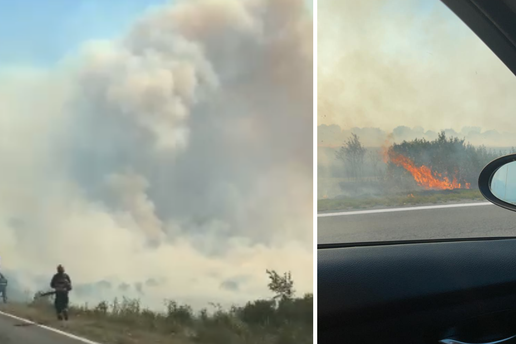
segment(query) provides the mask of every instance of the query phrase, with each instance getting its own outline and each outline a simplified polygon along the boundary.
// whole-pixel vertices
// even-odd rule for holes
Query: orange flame
[[[458,182],[456,176],[451,180],[447,177],[432,171],[429,167],[425,166],[417,167],[412,160],[400,154],[397,154],[391,151],[384,149],[384,161],[388,162],[389,160],[396,165],[402,167],[409,172],[410,172],[417,184],[427,189],[434,189],[447,190],[464,188],[466,189],[470,189],[470,183],[465,183],[464,185]]]

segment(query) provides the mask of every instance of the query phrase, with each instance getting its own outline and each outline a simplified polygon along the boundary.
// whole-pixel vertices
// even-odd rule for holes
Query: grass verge
[[[171,301],[165,302],[165,311],[157,312],[143,308],[138,300],[123,298],[110,303],[102,302],[95,307],[79,306],[71,306],[69,311],[71,319],[67,322],[58,322],[55,318],[52,302],[49,298],[42,298],[26,304],[10,304],[0,305],[0,310],[48,326],[56,328],[105,344],[227,344],[311,344],[313,340],[313,294],[308,294],[303,297],[294,297],[293,283],[288,272],[282,276],[273,271],[267,271],[271,280],[269,287],[275,294],[274,298],[252,301],[243,306],[235,306],[226,311],[217,305],[212,313],[205,309],[198,312],[192,311],[191,307]]]
[[[435,204],[452,203],[474,201],[481,201],[485,200],[479,191],[475,189],[462,189],[460,190],[445,190],[425,191],[413,192],[409,194],[396,194],[388,196],[378,197],[353,197],[326,199],[322,199],[318,200],[318,212],[339,211],[367,209],[382,207],[395,207],[415,205]]]

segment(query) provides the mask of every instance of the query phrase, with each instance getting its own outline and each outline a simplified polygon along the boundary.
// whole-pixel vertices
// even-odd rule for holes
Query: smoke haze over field
[[[291,270],[299,293],[312,291],[312,19],[302,0],[203,0],[175,2],[153,9],[117,41],[91,41],[48,70],[23,65],[0,70],[0,164],[3,180],[0,186],[0,262],[22,288],[45,289],[58,262],[64,264],[76,284],[74,300],[95,301],[122,295],[141,297],[149,305],[159,307],[165,297],[199,307],[211,302],[236,303],[268,295],[266,269]]]
[[[399,126],[403,126],[437,132],[449,128],[460,133],[465,127],[480,127],[483,132],[492,130],[515,135],[513,117],[516,106],[516,78],[485,44],[440,1],[395,0],[347,1],[329,0],[320,2],[318,8],[318,124],[335,125],[346,131],[352,128],[376,128],[389,133]],[[326,130],[319,130],[319,141],[328,139]]]

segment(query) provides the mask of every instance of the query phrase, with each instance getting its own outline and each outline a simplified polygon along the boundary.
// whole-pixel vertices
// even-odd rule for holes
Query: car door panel
[[[336,338],[375,342],[397,341],[401,338],[435,343],[438,338],[467,319],[508,310],[516,310],[516,239],[501,238],[492,240],[473,240],[385,245],[320,249],[318,253],[318,327],[322,342],[332,341]],[[495,330],[485,336],[505,336],[507,331]]]

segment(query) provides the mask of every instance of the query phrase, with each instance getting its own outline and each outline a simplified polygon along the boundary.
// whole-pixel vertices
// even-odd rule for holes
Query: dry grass
[[[478,189],[464,190],[460,190],[448,190],[429,192],[431,191],[415,191],[411,193],[392,195],[388,195],[381,197],[346,197],[330,199],[322,199],[318,200],[318,212],[368,209],[380,207],[397,207],[417,205],[422,205],[470,202],[486,201]]]
[[[143,329],[139,326],[133,327],[128,323],[121,321],[115,321],[107,320],[103,317],[77,312],[76,308],[72,307],[73,318],[67,322],[57,321],[53,312],[52,305],[34,304],[9,304],[0,306],[0,310],[32,321],[40,324],[55,328],[96,341],[107,344],[129,344],[152,343],[160,344],[169,343],[192,343],[192,341],[188,341],[172,336],[163,336],[162,334]]]
[[[30,303],[0,305],[0,310],[42,324],[56,328],[106,344],[259,344],[309,344],[313,342],[313,294],[308,294],[301,298],[285,298],[278,302],[274,300],[257,300],[240,307],[236,307],[226,310],[216,306],[211,313],[206,310],[194,313],[188,305],[180,305],[172,301],[165,302],[165,312],[155,312],[141,307],[139,301],[124,298],[111,303],[103,302],[92,308],[85,306],[70,306],[70,318],[69,322],[60,322],[55,319],[51,298],[40,299]]]

